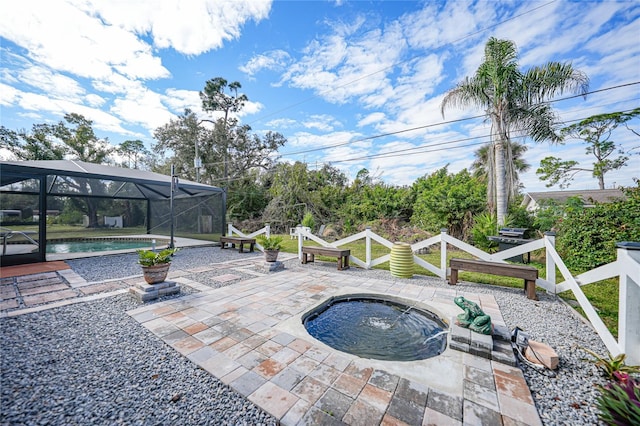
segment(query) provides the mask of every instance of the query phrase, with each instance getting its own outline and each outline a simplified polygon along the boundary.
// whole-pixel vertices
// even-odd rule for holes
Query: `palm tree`
[[[523,157],[524,153],[529,149],[526,145],[516,142],[509,142],[506,146],[506,159],[505,163],[506,171],[507,204],[513,200],[518,193],[518,189],[520,188],[519,173],[525,172],[530,169],[530,165]],[[488,143],[475,151],[475,159],[471,166],[474,176],[487,183],[487,207],[489,211],[495,211],[495,155],[492,143]]]
[[[499,226],[503,224],[507,213],[506,152],[513,133],[527,135],[537,142],[548,141],[559,142],[560,138],[555,131],[557,118],[551,106],[545,102],[553,97],[566,91],[583,94],[588,90],[588,77],[583,73],[573,68],[570,63],[550,62],[543,66],[536,66],[523,73],[519,68],[516,44],[509,40],[502,40],[491,37],[486,44],[484,59],[473,77],[467,77],[445,95],[441,105],[442,115],[447,107],[479,107],[484,109],[487,117],[491,122],[491,143],[494,151],[495,167],[496,211]]]

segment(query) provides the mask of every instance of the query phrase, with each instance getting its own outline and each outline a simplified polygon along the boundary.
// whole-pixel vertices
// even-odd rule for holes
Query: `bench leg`
[[[458,280],[458,270],[456,269],[451,269],[449,284],[452,285],[456,285]]]
[[[349,261],[349,256],[345,256],[344,259],[344,269],[348,269],[350,268]]]
[[[254,252],[254,245],[255,245],[254,243],[250,243],[250,248],[249,252]]]
[[[302,253],[302,264],[307,264],[308,260],[307,255],[307,253]]]
[[[343,270],[343,257],[339,256],[337,259],[337,269],[339,270]]]
[[[243,253],[243,244],[245,243],[240,242],[239,245],[239,253]]]
[[[529,280],[525,280],[525,291],[528,299],[534,300],[538,300],[535,289],[535,281]]]

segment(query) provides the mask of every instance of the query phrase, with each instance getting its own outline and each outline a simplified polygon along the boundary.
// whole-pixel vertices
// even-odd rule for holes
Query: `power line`
[[[372,154],[348,159],[327,161],[327,163],[330,164],[345,162],[383,158],[387,158],[410,155],[420,153],[440,151],[444,149],[456,149],[485,144],[487,142],[482,142],[433,150],[427,149],[433,147],[452,144],[469,140],[492,137],[490,133],[489,135],[485,135],[460,139],[432,144],[409,148],[389,153],[384,153]],[[574,119],[561,122],[561,124],[566,124],[581,121],[588,117],[584,117],[582,118]],[[509,139],[523,139],[529,136],[525,134],[524,135],[512,136]],[[629,112],[634,109],[630,109],[621,112]]]
[[[485,115],[479,115],[455,120],[445,121],[414,127],[393,132],[385,133],[357,139],[324,146],[316,148],[312,148],[300,151],[296,151],[287,153],[279,153],[280,156],[289,156],[321,151],[328,149],[374,139],[423,129],[447,124],[451,124],[485,117]],[[627,83],[591,91],[584,94],[574,95],[556,99],[546,102],[547,103],[554,103],[601,92],[630,86],[640,84],[640,80],[632,83]]]

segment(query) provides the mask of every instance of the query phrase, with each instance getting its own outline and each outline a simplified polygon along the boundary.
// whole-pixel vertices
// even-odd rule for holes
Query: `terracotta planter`
[[[170,267],[170,263],[151,266],[142,266],[143,273],[145,281],[149,284],[154,284],[164,282],[167,276]]]
[[[279,250],[266,250],[264,251],[265,257],[265,261],[268,262],[273,262],[277,261],[278,253],[279,255]]]

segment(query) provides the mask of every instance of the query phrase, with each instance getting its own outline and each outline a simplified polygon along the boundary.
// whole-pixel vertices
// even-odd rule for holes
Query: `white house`
[[[620,189],[607,189],[603,190],[570,190],[526,193],[520,206],[526,207],[527,211],[534,212],[540,207],[540,203],[544,200],[552,200],[560,204],[564,204],[568,198],[578,196],[584,203],[584,207],[593,207],[595,202],[602,203],[608,203],[620,199],[626,199],[626,197]]]

